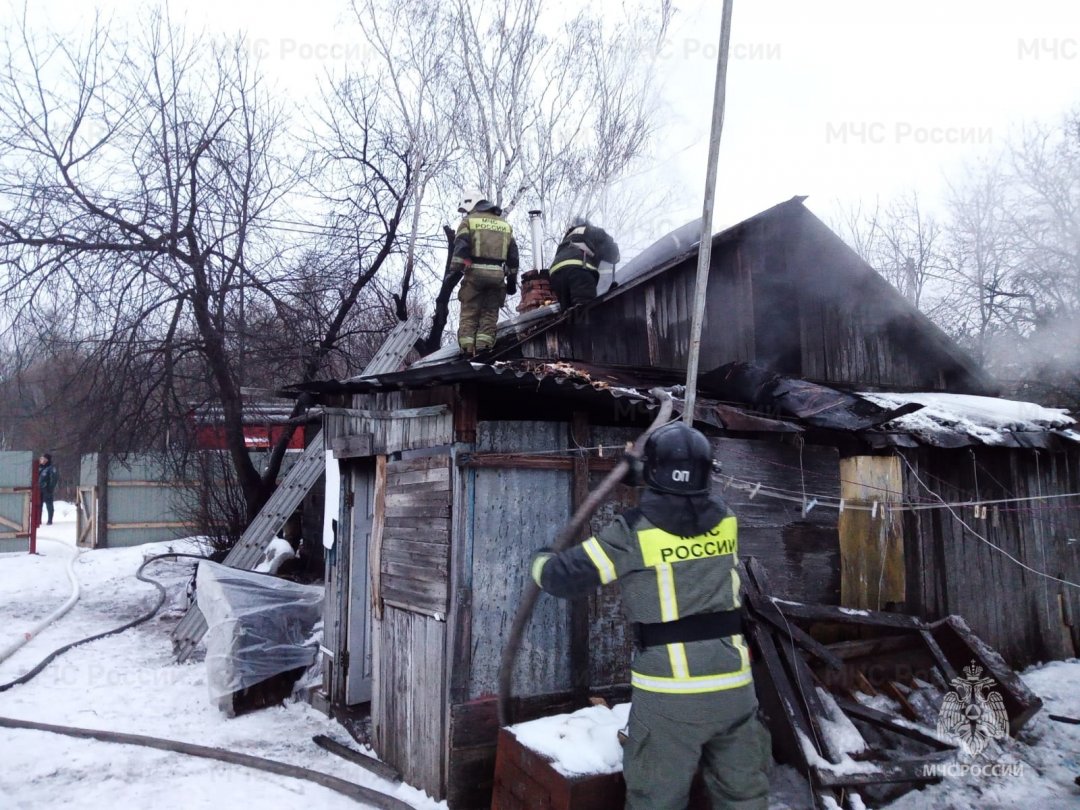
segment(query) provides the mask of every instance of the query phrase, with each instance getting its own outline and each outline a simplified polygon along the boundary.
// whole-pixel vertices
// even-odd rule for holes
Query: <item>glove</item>
[[[508,295],[514,295],[517,291],[517,279],[516,275],[511,275],[506,277],[506,291]]]

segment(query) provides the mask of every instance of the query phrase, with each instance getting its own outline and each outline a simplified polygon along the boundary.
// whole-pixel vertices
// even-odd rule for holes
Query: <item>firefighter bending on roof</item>
[[[498,315],[507,295],[516,292],[519,257],[511,226],[503,219],[501,209],[484,198],[482,192],[465,192],[458,212],[465,215],[456,232],[448,274],[455,284],[457,278],[463,278],[458,296],[460,303],[458,342],[463,353],[470,355],[494,347]]]
[[[574,219],[559,245],[553,258],[549,273],[551,287],[559,302],[561,311],[565,312],[574,306],[596,299],[600,262],[607,262],[613,265],[620,259],[619,249],[613,238],[602,229],[579,217]]]
[[[646,443],[640,473],[646,485],[638,508],[622,513],[598,535],[557,555],[542,551],[532,559],[532,576],[543,590],[565,599],[586,594],[597,586],[620,581],[624,613],[635,626],[637,645],[631,669],[632,705],[623,757],[627,796],[629,810],[686,810],[692,780],[700,764],[714,810],[767,810],[770,736],[757,717],[757,704],[746,641],[742,635],[737,558],[738,547],[736,517],[722,501],[709,495],[712,455],[709,441],[699,432],[677,421],[655,431]]]

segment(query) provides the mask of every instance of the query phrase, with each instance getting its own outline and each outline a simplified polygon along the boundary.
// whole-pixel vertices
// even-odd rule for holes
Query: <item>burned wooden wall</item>
[[[928,619],[959,613],[977,635],[1017,667],[1044,660],[1080,655],[1080,589],[1044,578],[1008,559],[1006,553],[1033,569],[1073,582],[1080,581],[1080,504],[1074,498],[1036,498],[1080,491],[1080,451],[1054,453],[981,447],[972,449],[904,451],[905,500],[932,505],[940,498],[949,503],[1031,497],[1037,500],[986,507],[986,514],[970,505],[950,510],[939,508],[908,512],[905,516],[905,540],[909,609]],[[964,527],[965,522],[987,542]]]
[[[820,494],[835,498],[840,494],[838,453],[834,448],[776,442],[721,438],[712,440],[716,457],[722,465],[722,475],[728,475],[788,494],[794,501],[781,500],[761,495],[751,498],[749,493],[732,488],[724,489],[722,483],[714,483],[714,491],[728,503],[738,517],[740,557],[757,557],[767,570],[775,595],[794,600],[839,604],[840,590],[839,538],[837,530],[838,512],[816,507],[803,515],[802,493]]]
[[[707,370],[735,361],[754,362],[779,371],[830,383],[986,394],[991,384],[974,363],[798,201],[775,207],[715,237],[701,349],[701,368]],[[686,368],[697,256],[692,252],[661,272],[639,276],[575,318],[522,344],[526,357],[575,359],[598,364]]]

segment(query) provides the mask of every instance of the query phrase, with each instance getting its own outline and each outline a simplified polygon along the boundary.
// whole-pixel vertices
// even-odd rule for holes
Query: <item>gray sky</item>
[[[959,177],[965,164],[992,154],[1023,122],[1036,118],[1052,120],[1080,101],[1080,4],[1071,0],[961,0],[890,3],[861,0],[735,0],[727,111],[718,184],[717,227],[730,223],[796,194],[809,194],[811,208],[828,219],[837,205],[886,198],[915,187],[930,204],[941,199],[945,176]],[[634,181],[683,191],[684,205],[656,212],[655,230],[662,231],[700,214],[721,4],[719,0],[676,0],[678,11],[659,68],[667,127],[657,143],[651,169]],[[172,15],[207,31],[245,31],[273,79],[298,100],[314,92],[315,75],[363,57],[352,27],[345,24],[345,0],[189,0],[171,5]],[[91,4],[66,0],[40,0],[32,6],[32,17],[75,28]],[[139,0],[104,0],[99,5],[107,15],[126,19],[142,4]],[[621,0],[603,0],[593,4],[617,15]],[[552,1],[551,7],[572,13],[579,5]]]

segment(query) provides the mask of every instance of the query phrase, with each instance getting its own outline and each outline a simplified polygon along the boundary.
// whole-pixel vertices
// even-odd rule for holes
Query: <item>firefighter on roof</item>
[[[501,209],[485,199],[481,192],[465,192],[458,212],[465,214],[455,236],[449,274],[454,279],[463,278],[458,296],[460,303],[458,342],[463,353],[470,355],[494,347],[498,315],[507,295],[516,293],[519,257],[511,226],[503,219]]]
[[[574,306],[596,299],[600,262],[615,264],[620,258],[619,249],[614,239],[602,229],[579,217],[574,219],[558,247],[549,270],[551,288],[559,301],[561,310],[565,312]]]
[[[542,551],[534,557],[531,574],[541,589],[565,599],[585,594],[597,586],[620,582],[624,614],[634,625],[637,643],[631,674],[633,696],[623,760],[629,810],[686,810],[693,777],[700,764],[714,810],[767,810],[770,736],[759,720],[748,649],[742,634],[737,560],[738,544],[736,517],[720,499],[708,495],[713,456],[706,437],[678,421],[656,430],[645,445],[641,474],[646,485],[638,508],[625,512],[593,538],[558,555]]]

